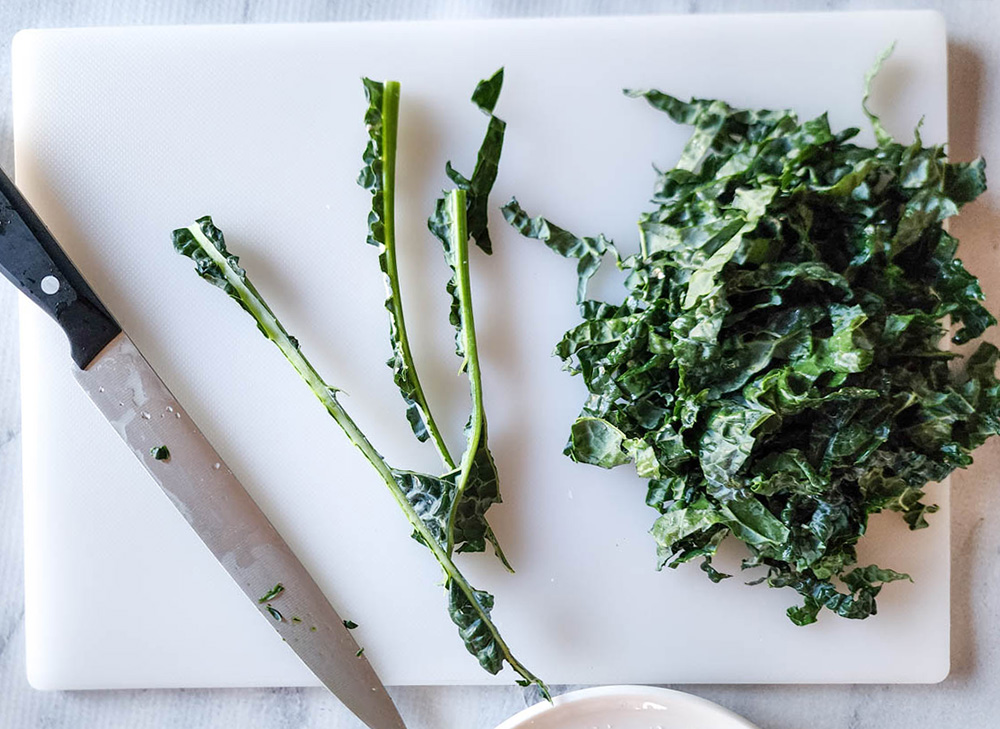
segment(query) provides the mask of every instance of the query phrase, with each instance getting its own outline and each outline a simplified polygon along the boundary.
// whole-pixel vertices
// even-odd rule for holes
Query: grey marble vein
[[[949,28],[951,152],[957,159],[982,154],[989,160],[1000,160],[1000,95],[996,81],[1000,67],[1000,5],[986,0],[662,0],[543,0],[418,2],[414,0],[322,2],[318,0],[182,0],[154,2],[95,0],[85,3],[8,0],[0,4],[0,166],[12,169],[9,49],[12,34],[24,27],[96,25],[358,20],[463,17],[496,17],[737,11],[938,8],[945,14]],[[991,443],[979,451],[975,467],[953,479],[953,669],[949,679],[936,686],[680,686],[731,708],[767,729],[910,729],[917,727],[977,729],[997,726],[1000,702],[1000,530],[991,527],[1000,511],[1000,443]],[[16,297],[10,287],[0,285],[0,727],[13,729],[146,728],[255,727],[259,729],[357,729],[358,725],[331,696],[318,689],[34,692],[25,680]],[[518,688],[414,687],[391,690],[412,729],[488,729],[535,699]],[[1000,189],[998,185],[956,222],[952,232],[976,245],[963,247],[963,258],[981,277],[991,300],[1000,303],[1000,266],[995,265],[1000,244]]]

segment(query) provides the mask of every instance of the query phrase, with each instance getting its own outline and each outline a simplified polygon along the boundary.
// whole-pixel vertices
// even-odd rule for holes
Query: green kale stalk
[[[370,104],[366,119],[372,140],[365,153],[365,167],[358,181],[373,191],[373,207],[369,222],[369,241],[379,248],[379,262],[385,277],[393,356],[388,360],[407,405],[407,417],[418,439],[433,439],[447,471],[441,477],[390,467],[339,402],[336,388],[326,383],[301,352],[298,341],[290,336],[239,265],[238,257],[228,251],[223,234],[207,216],[173,233],[175,249],[195,262],[198,274],[227,293],[255,320],[260,331],[281,351],[351,441],[380,476],[411,525],[415,539],[429,549],[443,569],[449,613],[465,645],[484,669],[495,675],[507,664],[520,676],[519,685],[537,685],[547,698],[547,686],[515,658],[490,617],[495,600],[490,593],[472,588],[454,562],[454,551],[484,551],[486,541],[493,543],[497,556],[510,569],[485,518],[486,508],[499,501],[497,471],[486,445],[486,428],[469,277],[468,241],[480,229],[476,242],[486,241],[485,199],[495,177],[502,139],[502,123],[493,117],[490,103],[491,129],[498,121],[501,131],[499,138],[488,133],[479,157],[493,170],[488,180],[447,191],[437,205],[431,229],[442,239],[453,276],[457,313],[452,320],[457,327],[472,392],[473,408],[466,430],[467,448],[456,466],[436,426],[419,383],[406,336],[395,254],[394,213],[395,145],[399,87],[395,82],[380,83],[364,80]],[[501,73],[479,85],[477,95],[485,87],[500,93]]]
[[[444,570],[449,612],[467,646],[485,669],[498,674],[506,661],[527,683],[536,684],[545,692],[545,685],[513,656],[490,617],[494,599],[490,593],[472,588],[455,564],[448,548],[452,504],[456,494],[456,479],[452,473],[441,477],[392,468],[374,447],[337,399],[338,389],[326,383],[301,352],[297,340],[290,336],[252,284],[235,256],[228,251],[222,231],[206,215],[191,226],[174,231],[174,244],[177,251],[193,259],[199,275],[225,291],[253,317],[262,333],[278,347],[348,437],[379,475],[404,513],[414,531],[414,538],[430,550]],[[464,215],[465,193],[461,189],[449,193],[450,209],[460,217]],[[460,232],[465,228],[463,223],[455,223],[455,229]]]
[[[363,157],[365,164],[358,178],[359,184],[373,192],[372,208],[368,221],[368,243],[378,248],[380,267],[385,277],[386,293],[385,307],[389,314],[392,354],[387,363],[393,370],[394,380],[406,404],[406,416],[416,437],[421,441],[432,440],[445,466],[452,470],[455,463],[435,422],[415,369],[406,328],[398,275],[395,228],[395,183],[398,117],[400,86],[396,81],[381,83],[365,78],[363,82],[369,103],[365,118],[370,138]]]
[[[826,115],[801,123],[793,112],[737,109],[715,99],[685,102],[658,91],[626,92],[694,129],[675,168],[657,173],[652,209],[639,219],[640,253],[623,259],[605,238],[579,238],[541,218],[531,218],[512,200],[503,210],[513,227],[578,263],[582,323],[566,333],[555,349],[571,373],[581,375],[590,392],[565,451],[574,460],[608,468],[631,462],[648,483],[646,502],[660,513],[652,529],[661,568],[698,559],[713,582],[727,577],[711,565],[719,543],[732,534],[751,552],[742,567],[765,567],[768,586],[794,588],[804,601],[787,612],[795,624],[813,623],[824,607],[848,619],[874,615],[881,585],[909,576],[873,565],[857,566],[856,545],[866,530],[870,513],[898,511],[913,530],[925,527],[936,506],[924,503],[924,487],[971,463],[973,450],[1000,430],[1000,385],[995,374],[998,348],[983,341],[960,369],[957,354],[939,348],[949,320],[958,344],[976,340],[995,320],[983,306],[980,285],[955,256],[957,242],[941,224],[985,190],[984,162],[950,163],[942,146],[924,147],[918,133],[910,146],[895,142],[867,107],[868,88],[886,52],[866,78],[864,106],[878,141],[874,149],[849,142],[859,130],[831,131]],[[609,249],[627,275],[625,300],[618,304],[585,299],[586,284]]]
[[[359,184],[372,192],[368,242],[378,247],[380,267],[385,274],[392,354],[388,362],[407,408],[407,417],[418,440],[433,439],[447,472],[441,477],[456,483],[445,537],[447,552],[483,552],[488,541],[499,559],[509,571],[513,571],[484,515],[491,505],[501,502],[496,465],[487,445],[487,434],[471,292],[468,279],[468,240],[471,235],[486,253],[491,253],[487,215],[488,196],[496,177],[506,124],[492,113],[503,84],[502,68],[478,85],[471,99],[490,119],[471,179],[463,176],[448,163],[445,171],[461,192],[462,215],[449,208],[455,201],[447,194],[438,200],[427,226],[440,242],[452,274],[447,286],[451,299],[449,320],[456,329],[456,351],[463,360],[461,369],[468,372],[472,399],[472,412],[466,427],[466,448],[457,467],[440,433],[420,384],[406,333],[397,264],[394,219],[396,140],[400,90],[397,81],[378,82],[363,78],[369,105],[365,118],[370,140],[363,157],[364,165],[358,177]]]

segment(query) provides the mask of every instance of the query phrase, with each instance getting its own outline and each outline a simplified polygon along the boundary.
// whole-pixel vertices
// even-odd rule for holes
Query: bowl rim
[[[563,707],[580,705],[580,703],[609,698],[633,698],[641,700],[653,701],[670,706],[686,706],[704,713],[704,718],[708,720],[726,719],[731,723],[731,729],[759,729],[757,726],[730,710],[704,698],[678,690],[661,687],[625,684],[590,687],[555,696],[551,703],[544,700],[519,712],[501,723],[494,729],[525,729],[527,721],[558,711]]]

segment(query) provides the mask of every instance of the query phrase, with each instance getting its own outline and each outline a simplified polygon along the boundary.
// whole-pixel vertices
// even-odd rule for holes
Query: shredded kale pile
[[[718,546],[730,534],[747,544],[744,568],[765,566],[768,586],[794,588],[805,601],[787,611],[795,624],[812,624],[823,607],[849,619],[872,616],[882,584],[909,576],[873,565],[857,566],[856,546],[872,513],[897,511],[913,530],[925,527],[936,507],[923,501],[925,486],[972,462],[971,451],[1000,430],[1000,385],[995,374],[998,349],[985,341],[966,360],[940,347],[949,329],[958,344],[975,341],[995,320],[984,307],[978,282],[955,257],[957,241],[941,224],[985,190],[984,162],[950,163],[941,146],[895,142],[865,106],[878,143],[873,149],[851,142],[859,130],[832,131],[825,115],[801,123],[793,111],[739,110],[717,100],[682,101],[657,91],[629,92],[694,130],[675,168],[657,173],[652,208],[639,219],[641,253],[623,259],[606,238],[579,238],[542,218],[530,218],[514,199],[504,207],[505,218],[522,233],[579,262],[581,324],[567,332],[555,349],[569,371],[582,377],[589,393],[565,451],[575,460],[608,468],[631,462],[648,484],[646,502],[660,513],[652,529],[661,568],[697,559],[713,582],[727,577],[711,565]],[[610,250],[627,276],[625,301],[613,303],[585,299],[586,282]]]

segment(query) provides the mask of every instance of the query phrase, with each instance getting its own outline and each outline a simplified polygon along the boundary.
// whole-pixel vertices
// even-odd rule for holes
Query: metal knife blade
[[[77,381],[217,559],[274,628],[327,688],[371,729],[405,729],[405,725],[389,695],[341,619],[302,564],[126,334],[121,329],[10,180],[0,170],[0,271],[60,324],[70,340]],[[260,600],[279,585],[283,588],[267,600]]]
[[[234,580],[305,663],[348,708],[373,729],[404,729],[404,724],[380,680],[341,619],[309,574],[198,428],[124,332],[118,335],[85,369],[74,371],[78,382]],[[261,598],[279,584],[284,588],[270,600],[261,602]],[[160,461],[153,453],[165,445],[169,455]]]

